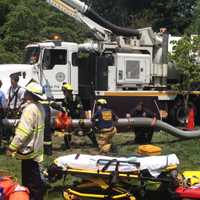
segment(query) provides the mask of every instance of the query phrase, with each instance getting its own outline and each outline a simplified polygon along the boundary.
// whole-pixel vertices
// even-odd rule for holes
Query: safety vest
[[[13,150],[16,151],[16,157],[20,159],[32,159],[36,161],[37,162],[41,162],[43,159],[43,147],[44,133],[44,129],[45,113],[43,107],[39,102],[37,103],[30,102],[23,111],[22,114],[21,118],[18,125],[17,126],[15,131],[15,135],[9,147]]]
[[[2,190],[3,200],[29,200],[29,192],[28,188],[21,186],[11,177],[9,176],[0,176],[0,187]]]
[[[102,129],[108,129],[113,128],[113,122],[115,119],[116,118],[114,113],[113,113],[111,109],[106,108],[102,108],[101,110],[96,111],[96,113],[94,115],[93,120],[96,120],[96,124],[97,128]]]

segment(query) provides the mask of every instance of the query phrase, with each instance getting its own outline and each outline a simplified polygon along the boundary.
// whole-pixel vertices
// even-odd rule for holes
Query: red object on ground
[[[194,129],[195,127],[195,115],[193,107],[192,109],[191,107],[188,113],[188,122],[186,126],[187,129]]]
[[[69,117],[67,113],[59,112],[58,112],[55,119],[55,128],[58,130],[64,130],[70,127],[72,123],[72,121],[71,117]]]
[[[181,198],[185,198],[196,199],[200,199],[200,188],[198,187],[194,188],[196,187],[192,188],[178,187],[176,190],[176,194]]]
[[[30,199],[29,194],[29,190],[25,187],[19,185],[12,177],[8,176],[0,176],[0,187],[4,189],[3,190],[4,200],[28,200]]]

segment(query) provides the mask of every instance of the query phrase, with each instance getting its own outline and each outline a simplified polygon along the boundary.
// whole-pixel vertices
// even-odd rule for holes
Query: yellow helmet
[[[45,100],[46,99],[47,99],[46,95],[44,94],[42,86],[38,83],[34,81],[33,81],[29,83],[25,86],[25,89],[35,95],[41,99]]]
[[[98,98],[97,103],[102,105],[106,105],[107,103],[106,99],[99,99]]]
[[[72,91],[73,89],[72,85],[68,83],[64,83],[62,87],[62,89],[63,89],[67,90]]]

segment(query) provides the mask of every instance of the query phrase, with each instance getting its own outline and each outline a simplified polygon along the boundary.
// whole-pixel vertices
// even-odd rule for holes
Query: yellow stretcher
[[[136,162],[125,161],[121,161],[114,159],[98,159],[97,162],[97,166],[101,163],[105,163],[101,169],[86,169],[74,168],[68,167],[64,169],[56,162],[48,169],[49,178],[52,179],[56,177],[54,180],[59,179],[68,175],[76,176],[81,179],[80,183],[75,185],[74,187],[71,186],[67,187],[63,194],[65,199],[70,200],[80,200],[84,199],[89,200],[94,199],[118,199],[135,200],[136,198],[130,194],[134,191],[131,185],[134,181],[144,189],[147,182],[159,183],[170,183],[172,186],[172,182],[176,183],[175,177],[177,173],[177,165],[169,165],[163,169],[158,177],[153,177],[149,174],[147,170],[140,170],[140,163]],[[119,171],[121,165],[125,165],[126,163],[130,165],[134,165],[137,169],[133,171]],[[108,170],[111,165],[114,170],[110,171]]]

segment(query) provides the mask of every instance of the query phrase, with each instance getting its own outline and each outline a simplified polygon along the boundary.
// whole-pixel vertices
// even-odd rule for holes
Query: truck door
[[[41,73],[42,79],[42,83],[44,86],[47,95],[54,97],[55,99],[59,99],[63,98],[63,94],[61,89],[63,82],[70,82],[70,68],[67,62],[67,50],[65,49],[60,49],[52,48],[46,49],[44,49]]]

